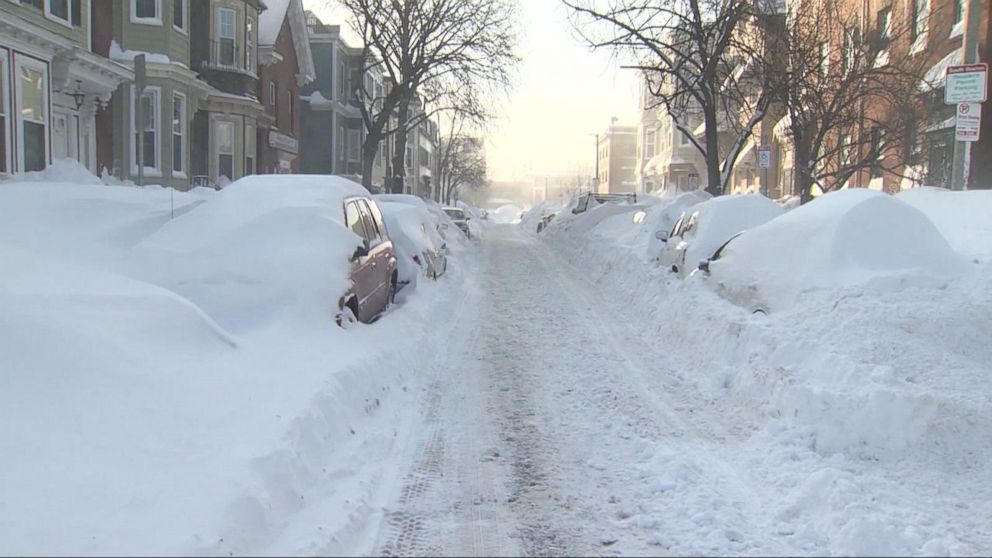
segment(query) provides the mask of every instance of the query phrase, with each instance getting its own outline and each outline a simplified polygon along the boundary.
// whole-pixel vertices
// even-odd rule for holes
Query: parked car
[[[670,269],[680,277],[685,277],[697,268],[700,262],[709,257],[722,245],[739,232],[758,226],[782,214],[784,210],[773,201],[759,194],[717,197],[694,206],[682,213],[670,231],[659,231],[655,237],[665,243],[658,257],[659,264]]]
[[[596,205],[606,203],[625,203],[632,204],[637,202],[637,195],[633,193],[605,194],[589,192],[579,196],[574,207],[572,208],[571,212],[576,215],[586,212],[590,207],[590,202],[595,202]]]
[[[352,289],[341,298],[339,305],[340,313],[337,319],[339,324],[357,321],[368,323],[374,320],[393,303],[398,284],[397,260],[394,253],[394,246],[388,235],[379,206],[369,195],[348,197],[343,202],[345,225],[363,241],[356,249],[351,258],[350,276],[352,280]]]
[[[425,208],[396,202],[382,202],[380,205],[388,231],[393,242],[398,261],[398,288],[414,283],[421,273],[432,279],[436,279],[445,273],[447,268],[446,243],[439,233],[432,217]]]
[[[444,207],[443,209],[445,213],[453,222],[468,238],[472,238],[471,231],[469,225],[469,221],[471,218],[464,209],[456,207]]]
[[[448,230],[456,228],[455,224],[445,212],[441,205],[434,201],[416,196],[407,194],[383,194],[374,196],[377,201],[381,203],[385,202],[403,204],[425,209],[432,217],[436,229],[443,239],[450,240]]]

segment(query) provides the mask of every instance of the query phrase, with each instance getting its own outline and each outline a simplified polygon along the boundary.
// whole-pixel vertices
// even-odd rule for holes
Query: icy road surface
[[[663,498],[679,479],[654,476],[658,460],[675,460],[684,448],[697,458],[705,457],[705,470],[680,462],[674,463],[680,474],[706,486],[700,497],[744,515],[757,498],[740,490],[749,484],[728,462],[735,454],[744,424],[724,424],[699,416],[709,403],[694,398],[682,381],[677,361],[649,346],[631,347],[640,337],[613,293],[596,293],[577,270],[543,244],[511,227],[493,228],[482,245],[477,280],[457,319],[465,321],[429,374],[431,386],[409,454],[409,468],[399,480],[375,552],[379,554],[472,556],[518,555],[659,554],[668,546],[656,506],[669,507],[661,515],[681,515],[678,503]],[[733,541],[755,540],[721,525],[712,525],[719,540],[710,548],[733,548]],[[712,522],[714,517],[695,517],[694,522]]]

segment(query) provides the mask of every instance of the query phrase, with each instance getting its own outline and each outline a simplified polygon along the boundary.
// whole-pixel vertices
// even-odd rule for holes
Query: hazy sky
[[[518,0],[521,26],[518,53],[522,58],[514,91],[499,102],[503,116],[490,125],[487,153],[490,175],[494,180],[512,180],[532,174],[592,174],[596,149],[593,134],[603,131],[609,124],[612,116],[620,117],[620,123],[635,123],[637,116],[637,87],[634,71],[620,69],[607,51],[592,52],[575,37],[569,24],[566,10],[559,0]],[[341,22],[341,11],[328,8],[334,0],[304,0],[305,5],[333,23]]]

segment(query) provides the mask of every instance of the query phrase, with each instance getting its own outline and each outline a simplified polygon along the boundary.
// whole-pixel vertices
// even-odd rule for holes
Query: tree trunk
[[[809,140],[804,137],[794,137],[794,144],[794,191],[800,195],[802,205],[812,200],[812,193],[813,181],[811,165],[812,151]]]
[[[714,196],[719,196],[724,194],[721,182],[719,139],[717,125],[717,117],[715,108],[704,109],[705,137],[705,146],[706,150],[705,159],[707,170],[707,186],[706,191]]]
[[[373,135],[370,131],[366,136],[363,146],[362,165],[362,184],[367,190],[372,191],[373,169],[375,159],[378,153],[379,141],[376,137],[381,136],[381,133]],[[369,141],[374,139],[376,141]]]
[[[409,119],[409,103],[407,99],[403,99],[399,103],[397,129],[396,137],[394,143],[392,183],[390,191],[395,194],[400,194],[404,193],[404,187],[406,172],[406,147],[408,140],[408,134],[406,130],[407,123]]]

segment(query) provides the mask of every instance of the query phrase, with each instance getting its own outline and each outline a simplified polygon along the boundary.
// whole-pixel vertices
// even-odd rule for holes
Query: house
[[[361,83],[364,65],[361,49],[352,47],[342,37],[340,26],[323,24],[313,13],[307,12],[306,17],[309,43],[317,78],[302,89],[302,131],[301,167],[304,173],[323,174],[360,175],[362,171],[362,146],[364,138],[364,127],[357,92]]]
[[[98,133],[101,140],[98,156],[99,167],[119,178],[136,181],[142,173],[146,183],[162,184],[184,190],[190,187],[190,160],[192,148],[190,122],[209,89],[190,68],[190,25],[189,0],[178,0],[168,9],[163,9],[163,2],[146,2],[135,0],[94,0],[92,21],[95,29],[93,51],[109,57],[133,70],[135,56],[143,54],[146,60],[146,85],[140,100],[143,105],[143,123],[138,122],[136,91],[132,83],[121,84],[109,108],[98,115]],[[144,172],[139,174],[139,161]]]
[[[639,96],[641,112],[641,116],[638,126],[636,172],[640,192],[649,192],[659,189],[661,185],[657,171],[658,156],[660,151],[659,138],[660,125],[659,116],[660,111],[658,99],[651,93],[647,79],[642,76],[639,88]]]
[[[191,68],[208,86],[208,93],[194,116],[191,137],[194,147],[190,161],[194,184],[216,184],[220,186],[246,175],[256,174],[258,167],[258,137],[260,129],[267,129],[275,125],[275,117],[259,103],[258,40],[259,15],[265,6],[260,0],[195,0],[190,9],[190,54]]]
[[[130,69],[92,51],[93,43],[99,39],[90,19],[91,0],[22,0],[0,2],[0,176],[43,169],[54,160],[69,158],[77,160],[94,173],[99,172],[98,151],[106,148],[106,137],[102,143],[97,132],[97,114],[105,111],[120,85],[134,78]]]
[[[298,173],[301,168],[299,157],[300,151],[300,89],[317,78],[309,43],[306,18],[301,0],[268,0],[268,9],[262,12],[259,21],[259,58],[260,100],[266,111],[275,120],[272,124],[259,127],[259,137],[255,140],[259,150],[259,165],[257,171],[265,173]]]
[[[636,173],[637,153],[637,126],[620,126],[613,123],[598,138],[599,145],[598,152],[598,167],[599,171],[597,192],[602,193],[628,193],[637,191],[638,185]]]

